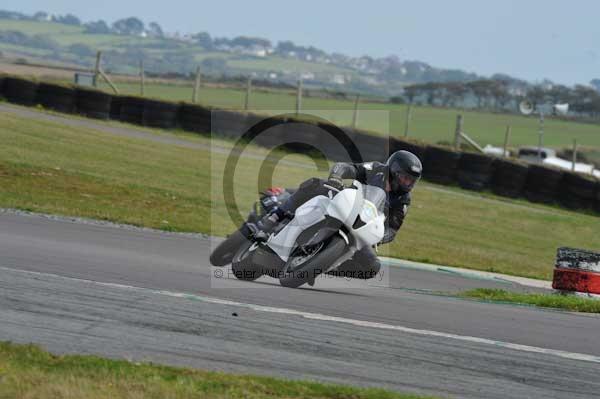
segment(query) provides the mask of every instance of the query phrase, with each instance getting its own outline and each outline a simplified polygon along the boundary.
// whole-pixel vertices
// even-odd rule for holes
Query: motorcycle
[[[266,274],[278,279],[282,286],[296,288],[306,284],[313,285],[316,278],[321,274],[334,270],[365,246],[375,246],[383,239],[385,218],[384,211],[386,195],[382,188],[354,181],[352,185],[341,190],[325,185],[328,190],[328,195],[317,195],[296,209],[294,217],[286,223],[280,223],[265,241],[257,241],[247,238],[238,230],[216,248],[211,257],[211,263],[216,266],[224,266],[231,258],[232,270],[237,279],[254,280]],[[250,217],[258,216],[255,203],[255,211]]]

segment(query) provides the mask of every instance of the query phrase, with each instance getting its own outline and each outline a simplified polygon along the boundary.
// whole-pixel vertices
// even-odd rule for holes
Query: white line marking
[[[91,280],[69,277],[48,273],[30,271],[0,267],[0,270],[73,281],[89,283],[97,285],[139,292],[156,294],[171,297],[193,300],[222,305],[248,308],[258,312],[272,313],[299,316],[308,319],[347,324],[362,327],[386,330],[392,330],[410,334],[442,338],[487,345],[524,352],[544,354],[571,360],[600,363],[600,357],[592,355],[564,351],[531,346],[477,337],[460,335],[429,330],[417,329],[402,326],[376,322],[372,322],[308,312],[290,309],[243,303],[219,298],[162,290],[151,289],[115,283],[101,282]]]

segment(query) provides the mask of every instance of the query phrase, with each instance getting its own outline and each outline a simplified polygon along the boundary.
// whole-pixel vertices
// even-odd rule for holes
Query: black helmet
[[[388,168],[390,186],[393,193],[404,194],[410,192],[421,176],[422,172],[422,164],[418,157],[410,152],[401,150],[393,153],[389,158],[386,164]]]

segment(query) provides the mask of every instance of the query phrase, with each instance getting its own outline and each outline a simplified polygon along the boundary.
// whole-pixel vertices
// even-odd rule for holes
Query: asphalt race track
[[[470,279],[452,274],[388,267],[389,287],[345,281],[319,281],[315,287],[295,290],[283,288],[267,277],[254,284],[216,277],[208,262],[210,239],[199,235],[183,235],[7,211],[0,213],[0,340],[37,343],[54,352],[76,352],[242,373],[262,374],[377,387],[448,397],[487,398],[596,398],[600,389],[600,347],[597,342],[600,319],[595,316],[462,300],[429,292],[487,286],[523,290],[515,284]]]

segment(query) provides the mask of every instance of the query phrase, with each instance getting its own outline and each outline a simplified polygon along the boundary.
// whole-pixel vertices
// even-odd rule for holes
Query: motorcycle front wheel
[[[264,274],[261,267],[253,262],[254,253],[259,245],[247,239],[246,241],[239,249],[233,257],[231,264],[232,264],[232,271],[235,277],[238,279],[246,281],[254,281]]]
[[[327,242],[323,242],[307,249],[298,248],[287,261],[279,280],[282,286],[292,288],[297,288],[304,284],[312,281],[327,269],[344,254],[347,249],[345,241],[336,234]]]
[[[237,230],[229,236],[218,245],[213,251],[210,256],[210,263],[214,266],[224,266],[232,262],[233,258],[240,248],[246,243],[251,241],[243,235],[239,230]]]

